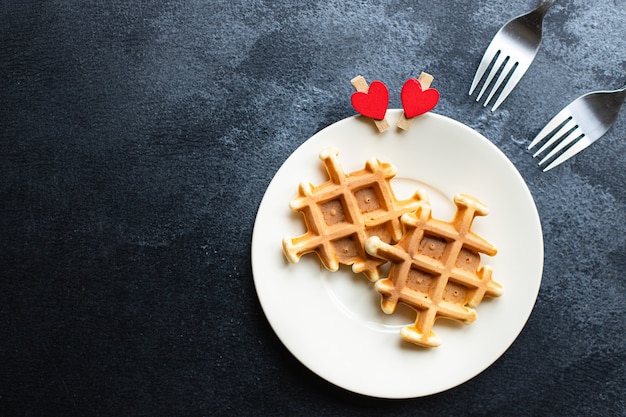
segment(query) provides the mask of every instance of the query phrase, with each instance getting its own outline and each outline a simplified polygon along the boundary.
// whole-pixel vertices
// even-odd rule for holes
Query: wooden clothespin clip
[[[385,118],[386,111],[388,106],[389,98],[387,87],[380,81],[374,81],[368,86],[365,78],[359,75],[350,81],[356,91],[351,98],[353,107],[362,115],[372,119],[379,132],[383,132],[391,126]]]
[[[432,110],[436,105],[439,99],[439,92],[434,89],[429,89],[434,77],[428,73],[422,72],[417,80],[420,83],[416,83],[414,78],[408,80],[403,87],[401,95],[402,103],[404,110],[397,123],[397,127],[406,131],[411,126],[414,117]]]

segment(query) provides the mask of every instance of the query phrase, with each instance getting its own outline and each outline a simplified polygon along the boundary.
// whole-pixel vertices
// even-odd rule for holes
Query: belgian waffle
[[[397,244],[391,245],[374,236],[367,240],[365,249],[368,253],[391,263],[388,277],[377,281],[374,288],[382,295],[381,307],[386,314],[394,313],[398,302],[403,302],[417,311],[415,324],[404,327],[401,331],[402,338],[419,346],[432,347],[440,345],[440,339],[432,330],[436,319],[442,317],[470,323],[476,319],[476,308],[485,295],[494,297],[503,294],[501,285],[492,280],[492,268],[480,265],[480,252],[493,257],[498,252],[494,246],[470,230],[474,217],[488,215],[488,208],[474,197],[459,193],[455,198],[456,213],[451,223],[432,218],[430,204],[424,197],[415,212],[404,214],[401,218],[406,233]]]
[[[290,208],[302,214],[308,230],[303,235],[291,238],[287,237],[283,238],[283,249],[286,257],[292,263],[296,263],[304,253],[316,252],[323,264],[329,271],[336,271],[340,264],[351,265],[354,273],[363,273],[371,281],[377,281],[380,277],[380,267],[387,261],[368,255],[365,250],[365,241],[375,235],[383,243],[397,242],[403,236],[403,228],[400,218],[403,214],[414,211],[419,205],[423,198],[420,193],[416,193],[409,200],[397,201],[389,181],[397,174],[394,166],[372,158],[366,162],[364,169],[347,174],[344,173],[338,159],[338,150],[333,147],[321,152],[319,156],[326,169],[330,179],[317,187],[310,183],[301,183],[296,196],[290,203]]]

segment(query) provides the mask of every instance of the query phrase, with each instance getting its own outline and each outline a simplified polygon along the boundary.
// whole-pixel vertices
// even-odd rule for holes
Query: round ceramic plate
[[[408,398],[429,395],[455,387],[482,372],[502,355],[520,333],[532,310],[539,290],[543,265],[543,244],[540,220],[532,197],[522,177],[503,153],[483,136],[465,125],[443,116],[428,113],[417,118],[406,132],[393,127],[380,134],[368,119],[358,116],[347,118],[320,131],[304,143],[287,159],[270,183],[258,210],[252,238],[252,264],[255,286],[263,309],[272,327],[286,347],[308,368],[331,383],[357,393],[381,398]],[[362,169],[371,157],[396,165],[397,173],[391,184],[398,199],[406,199],[419,189],[424,190],[430,199],[433,217],[450,221],[455,211],[453,196],[459,193],[471,194],[489,206],[489,215],[475,218],[472,229],[497,247],[499,253],[493,257],[481,256],[481,264],[493,267],[493,279],[502,284],[505,293],[497,298],[485,298],[477,308],[477,320],[468,325],[442,318],[435,323],[434,330],[441,339],[441,346],[434,348],[420,348],[401,339],[400,328],[415,321],[416,313],[401,303],[394,314],[388,315],[380,309],[380,296],[363,274],[353,274],[349,267],[342,267],[334,273],[323,268],[316,253],[304,254],[297,264],[289,264],[282,251],[281,238],[299,236],[306,231],[302,215],[291,210],[288,203],[295,197],[300,181],[318,185],[329,180],[318,154],[331,146],[338,148],[340,162],[345,173]],[[401,110],[389,110],[387,120],[396,121]]]

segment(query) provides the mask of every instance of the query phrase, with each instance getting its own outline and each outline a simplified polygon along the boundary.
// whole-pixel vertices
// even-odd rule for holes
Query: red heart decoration
[[[389,100],[389,96],[387,88],[381,81],[372,81],[367,92],[356,92],[352,94],[351,99],[352,104],[356,111],[362,115],[377,120],[384,120],[387,109]]]
[[[430,88],[423,90],[420,81],[414,78],[411,78],[405,82],[401,92],[401,99],[405,115],[408,119],[425,113],[433,109],[437,105],[439,98],[439,93],[436,89]]]

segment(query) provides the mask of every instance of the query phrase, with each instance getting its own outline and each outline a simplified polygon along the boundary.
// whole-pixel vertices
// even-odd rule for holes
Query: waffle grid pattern
[[[389,276],[376,282],[375,288],[382,296],[382,308],[388,315],[395,311],[398,302],[403,302],[417,311],[415,323],[402,329],[401,334],[404,339],[415,344],[428,347],[438,346],[441,341],[432,329],[437,318],[444,317],[471,324],[476,318],[475,307],[480,303],[485,295],[494,297],[502,294],[502,287],[492,279],[492,268],[480,265],[480,252],[493,257],[497,252],[494,246],[470,230],[475,216],[488,214],[487,207],[473,197],[460,194],[453,199],[457,208],[455,216],[450,223],[432,218],[430,205],[425,198],[415,212],[402,215],[401,220],[405,228],[405,234],[396,245],[391,245],[375,237],[368,238],[365,248],[369,254],[390,262]]]
[[[363,273],[371,281],[377,281],[380,277],[380,267],[387,261],[368,255],[365,251],[365,243],[368,238],[376,236],[385,243],[397,242],[403,236],[403,227],[399,217],[416,209],[424,197],[419,193],[404,201],[398,201],[393,192],[390,182],[397,170],[390,164],[372,158],[366,162],[364,169],[346,174],[338,160],[338,150],[330,147],[319,155],[329,176],[330,180],[318,186],[308,183],[300,183],[297,196],[290,202],[290,209],[302,213],[308,230],[301,236],[283,239],[283,250],[288,260],[293,263],[297,262],[304,253],[316,252],[326,268],[331,271],[336,271],[340,264],[351,265],[354,273]]]

